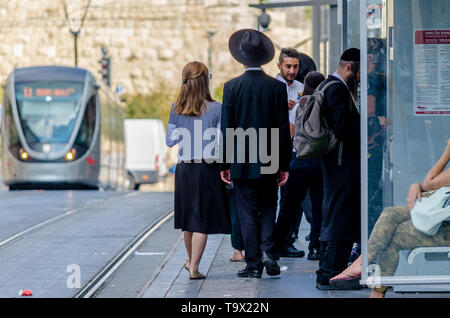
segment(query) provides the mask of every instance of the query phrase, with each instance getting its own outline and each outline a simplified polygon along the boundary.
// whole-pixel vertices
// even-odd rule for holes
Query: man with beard
[[[288,209],[280,209],[277,220],[276,226],[274,232],[274,238],[276,242],[276,246],[272,253],[275,258],[284,257],[303,257],[305,252],[296,248],[294,244],[293,234],[295,230],[294,227],[300,224],[302,213],[302,208],[300,205],[296,207],[291,207]],[[304,85],[295,79],[299,69],[299,53],[294,48],[282,48],[279,58],[279,61],[277,65],[279,69],[279,74],[276,75],[276,79],[286,84],[287,94],[288,98],[289,116],[292,116],[291,112],[297,102],[299,96],[303,91]],[[280,188],[281,200],[282,202],[285,195],[285,187]]]
[[[329,285],[329,279],[339,273],[347,267],[349,257],[354,242],[360,242],[360,116],[358,106],[355,101],[357,94],[357,87],[360,77],[360,49],[352,48],[345,51],[341,56],[337,71],[319,86],[320,89],[330,81],[339,81],[326,89],[323,107],[323,116],[339,141],[334,149],[323,157],[322,166],[324,185],[323,220],[320,241],[320,260],[316,283],[316,288],[329,290],[335,288]]]
[[[297,102],[299,94],[303,92],[303,84],[295,79],[299,69],[299,54],[296,49],[290,48],[282,48],[279,58],[279,61],[277,65],[279,69],[279,74],[276,75],[276,79],[286,84],[287,91],[288,97],[288,101],[289,113],[292,110]]]

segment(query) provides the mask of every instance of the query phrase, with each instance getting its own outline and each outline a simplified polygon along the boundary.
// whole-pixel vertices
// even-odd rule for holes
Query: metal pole
[[[368,160],[368,143],[367,106],[367,25],[366,16],[367,0],[362,0],[360,6],[360,41],[361,55],[360,72],[361,76],[360,89],[360,95],[361,101],[360,103],[361,133],[360,141],[361,151],[361,229],[362,271],[361,279],[364,284],[368,277],[367,269],[369,265],[368,262]]]
[[[76,68],[78,64],[77,57],[77,38],[83,26],[88,10],[90,6],[91,0],[88,0],[88,2],[85,7],[83,15],[80,19],[75,19],[73,20],[80,23],[80,24],[71,25],[71,21],[70,19],[68,10],[67,5],[65,0],[62,0],[62,2],[64,9],[66,19],[69,29],[69,30],[74,36],[74,40],[75,62],[75,66]]]
[[[330,15],[329,13],[330,18],[327,32],[329,41],[329,52],[328,70],[331,74],[337,67],[341,53],[341,28],[339,28],[338,17],[339,13],[338,11],[338,7],[331,5],[330,8]]]
[[[208,35],[209,46],[208,51],[208,68],[211,75],[213,71],[212,68],[212,56],[213,52],[212,43],[212,37],[214,36],[215,32],[213,31],[207,31]],[[210,78],[209,81],[209,87],[211,94],[213,87],[212,78]]]
[[[77,44],[78,32],[75,32],[73,33],[74,37],[74,49],[75,63],[75,67],[78,67],[78,63],[77,54],[78,56],[77,51],[78,53]]]
[[[343,0],[342,2],[341,0],[342,6],[342,22],[341,33],[342,31],[341,38],[341,43],[342,51],[344,51],[348,48],[347,39],[347,28],[348,26],[347,21],[348,21],[347,17],[348,9],[347,0]]]
[[[318,70],[320,69],[320,44],[321,40],[320,35],[320,6],[315,5],[314,7],[313,5],[313,59],[316,65]]]
[[[326,76],[328,72],[328,52],[327,48],[328,46],[328,30],[329,12],[327,7],[321,7],[321,14],[323,15],[323,19],[321,27],[321,40],[323,44],[323,74]]]

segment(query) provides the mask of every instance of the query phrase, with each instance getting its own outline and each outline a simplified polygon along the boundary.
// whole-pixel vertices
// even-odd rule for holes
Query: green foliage
[[[175,89],[162,86],[151,94],[145,95],[141,94],[133,95],[125,95],[124,97],[126,105],[126,118],[142,119],[147,118],[157,118],[162,120],[167,128],[167,126],[171,105],[176,101],[177,93]]]
[[[223,92],[224,84],[223,82],[222,84],[214,89],[214,91],[213,96],[212,96],[214,100],[220,103],[222,103],[223,96]]]
[[[146,95],[141,94],[131,95],[125,95],[121,97],[125,100],[126,108],[126,118],[137,118],[141,119],[146,118],[156,118],[161,119],[166,127],[169,120],[169,116],[170,108],[177,98],[178,94],[177,89],[160,86],[161,87],[154,92]],[[223,90],[223,83],[214,89],[213,99],[222,104]]]
[[[311,20],[312,19],[313,11],[312,7],[310,6],[305,6],[304,9],[304,13],[307,20]]]
[[[168,119],[171,106],[176,100],[178,93],[177,89],[160,86],[161,87],[154,92],[146,95],[141,94],[131,95],[125,95],[121,97],[125,100],[126,108],[126,118],[140,119],[151,118],[157,118],[162,120],[167,128]],[[213,94],[213,99],[221,103],[222,103],[223,91],[223,82],[220,86],[215,88]]]

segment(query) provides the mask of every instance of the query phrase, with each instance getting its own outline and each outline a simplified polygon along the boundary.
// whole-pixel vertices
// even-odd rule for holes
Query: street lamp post
[[[77,55],[78,50],[77,45],[77,39],[80,31],[74,31],[70,30],[71,33],[74,37],[74,47],[75,63],[75,67],[79,66],[78,65],[78,59],[77,57],[78,53]]]
[[[82,15],[81,14],[82,9],[80,1],[71,1],[70,4],[72,4],[70,10],[67,5],[66,0],[62,0],[64,8],[66,20],[69,28],[70,33],[74,36],[74,49],[75,67],[78,67],[78,36],[80,33],[88,10],[90,5],[91,0],[86,0],[88,1],[84,8],[84,11]],[[76,2],[74,6],[74,2]]]

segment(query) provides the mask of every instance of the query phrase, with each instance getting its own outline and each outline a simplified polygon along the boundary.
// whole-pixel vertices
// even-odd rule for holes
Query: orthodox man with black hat
[[[274,46],[270,39],[261,32],[251,29],[244,29],[236,32],[230,37],[229,48],[232,56],[246,68],[243,74],[225,83],[224,88],[221,125],[223,141],[223,163],[220,169],[222,180],[228,184],[233,183],[244,243],[246,267],[238,272],[239,277],[260,278],[265,267],[267,275],[274,276],[280,274],[280,268],[270,252],[274,245],[272,234],[275,223],[278,194],[278,188],[287,182],[291,152],[286,85],[265,73],[260,67],[270,62],[274,56]]]
[[[324,87],[328,82],[334,82],[326,91],[322,111],[325,119],[337,138],[338,142],[335,148],[323,157],[322,162],[323,179],[324,183],[323,218],[320,240],[320,256],[319,269],[317,273],[316,287],[320,289],[335,289],[329,283],[329,279],[339,273],[347,267],[350,254],[354,242],[360,242],[360,116],[358,106],[355,101],[357,94],[357,87],[360,77],[360,51],[354,47],[345,51],[342,55],[336,72],[328,77],[318,88]]]

